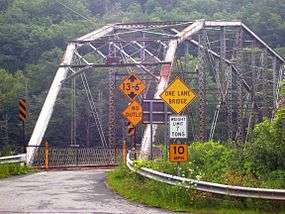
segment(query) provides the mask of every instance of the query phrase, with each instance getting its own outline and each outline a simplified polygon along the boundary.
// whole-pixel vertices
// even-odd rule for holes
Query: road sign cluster
[[[140,95],[145,90],[145,86],[141,80],[133,74],[130,74],[119,86],[119,88],[123,94],[127,96],[131,101],[128,105],[123,111],[122,114],[128,121],[128,134],[129,136],[133,136],[135,132],[135,128],[142,120],[143,111],[142,108],[141,104],[136,100],[136,97]],[[132,126],[132,128],[129,127]]]
[[[165,102],[174,112],[178,114],[178,115],[171,115],[169,118],[169,138],[174,140],[179,139],[188,139],[188,125],[187,116],[183,115],[179,115],[189,104],[194,101],[197,96],[195,92],[181,79],[178,76],[174,81],[170,83],[160,96]],[[169,160],[175,162],[183,162],[188,160],[188,144],[169,144]]]
[[[170,139],[188,139],[188,123],[187,116],[183,115],[180,115],[189,104],[194,101],[197,96],[195,92],[183,80],[178,77],[172,82],[168,86],[161,94],[160,97],[163,101],[157,100],[147,100],[143,102],[143,106],[135,99],[145,90],[145,86],[141,80],[135,75],[131,73],[119,86],[119,88],[131,101],[121,114],[128,120],[128,135],[131,136],[135,133],[135,127],[143,120],[144,123],[163,123],[168,122],[169,126],[169,131],[168,135]],[[169,144],[169,161],[182,162],[188,160],[188,144],[176,144]],[[174,111],[178,115],[171,115],[167,107],[167,106]],[[168,121],[164,119],[168,117]]]

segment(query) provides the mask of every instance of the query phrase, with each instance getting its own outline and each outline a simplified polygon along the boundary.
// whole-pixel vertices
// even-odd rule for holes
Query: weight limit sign
[[[187,139],[188,137],[188,131],[187,116],[170,116],[169,119],[169,135],[170,139]]]

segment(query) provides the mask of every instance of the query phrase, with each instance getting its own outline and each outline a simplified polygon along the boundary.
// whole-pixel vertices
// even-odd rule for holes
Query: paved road
[[[92,213],[109,214],[107,213],[121,214],[126,213],[135,214],[140,213],[147,214],[170,213],[159,209],[151,208],[129,202],[114,193],[105,186],[105,174],[106,170],[98,169],[96,170],[70,171],[59,171],[43,172],[20,177],[16,177],[0,180],[0,213],[14,212],[41,213],[45,212],[49,213],[53,212],[58,213],[69,213],[73,212],[82,213]]]

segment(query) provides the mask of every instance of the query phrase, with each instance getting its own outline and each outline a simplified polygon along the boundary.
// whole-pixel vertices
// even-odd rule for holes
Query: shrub
[[[285,171],[283,170],[275,170],[277,171],[272,171],[265,179],[263,186],[265,187],[274,188],[280,188],[285,189]]]
[[[14,164],[11,163],[7,164],[0,164],[0,178],[5,178],[10,176],[17,175],[26,174],[32,171],[32,169],[24,165],[18,164]]]
[[[252,140],[246,144],[244,151],[245,162],[244,163],[244,168],[248,171],[253,173],[260,177],[269,173],[273,171],[280,170],[285,170],[285,112],[285,108],[278,110],[275,117],[271,123],[267,118],[261,123],[257,125],[254,130],[254,135]]]
[[[197,142],[193,143],[190,147],[189,156],[190,161],[197,172],[202,175],[203,179],[212,181],[221,182],[223,179],[222,175],[226,172],[231,169],[234,164],[235,156],[235,150],[227,146],[217,142],[209,141],[211,142],[201,143]]]

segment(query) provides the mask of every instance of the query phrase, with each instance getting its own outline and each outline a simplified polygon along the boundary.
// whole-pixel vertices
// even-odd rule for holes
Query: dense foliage
[[[189,151],[189,162],[178,165],[165,160],[145,161],[135,161],[136,167],[148,167],[171,174],[177,174],[186,177],[196,179],[201,179],[207,181],[216,182],[234,185],[252,186],[259,187],[285,188],[285,107],[281,107],[276,113],[271,122],[267,119],[255,126],[251,140],[244,145],[243,149],[233,147],[233,145],[210,141],[205,143],[197,142],[190,144]],[[284,86],[280,89],[284,90]]]
[[[280,188],[285,188],[285,169],[284,165],[280,166],[274,163],[261,159],[266,152],[267,156],[266,159],[275,159],[275,153],[271,151],[270,155],[267,150],[261,152],[256,149],[258,142],[248,145],[244,151],[241,151],[226,145],[216,142],[210,142],[204,143],[196,142],[189,147],[189,162],[178,164],[163,160],[145,161],[139,160],[135,161],[135,167],[146,167],[167,173],[184,177],[206,181],[235,185],[257,187]],[[277,145],[271,149],[274,150],[281,148]],[[262,143],[259,147],[265,147]],[[284,155],[279,158],[283,159]]]
[[[107,179],[108,185],[116,192],[130,200],[148,205],[162,208],[174,211],[186,211],[192,213],[208,213],[215,214],[213,213],[226,214],[237,214],[244,213],[242,214],[269,213],[283,213],[285,208],[283,202],[276,202],[254,199],[243,199],[224,197],[220,196],[218,197],[209,193],[205,193],[181,187],[168,185],[169,184],[162,183],[142,177],[132,172],[125,166],[121,165],[116,169],[108,174]]]
[[[11,163],[7,164],[0,164],[0,179],[5,178],[10,176],[23,175],[33,171],[32,168],[29,167],[25,165],[23,165],[16,163]]]
[[[285,183],[285,108],[283,107],[277,111],[272,122],[266,119],[261,123],[256,125],[253,136],[250,142],[247,142],[243,149],[233,147],[233,145],[210,141],[211,142],[197,142],[190,144],[189,151],[189,161],[181,164],[173,163],[163,159],[159,159],[152,161],[146,161],[138,160],[134,161],[135,168],[146,167],[174,175],[200,180],[234,185],[255,187],[278,188],[285,189]],[[216,197],[211,194],[197,192],[193,190],[179,187],[175,187],[144,178],[129,171],[123,165],[108,175],[108,182],[113,189],[122,195],[132,200],[147,204],[177,211],[185,211],[209,213],[247,213],[246,209],[253,209],[258,212],[278,212],[285,209],[285,207],[279,204],[256,200],[242,199],[232,199],[221,197]],[[236,210],[237,207],[244,210]],[[255,211],[249,211],[251,214]]]

